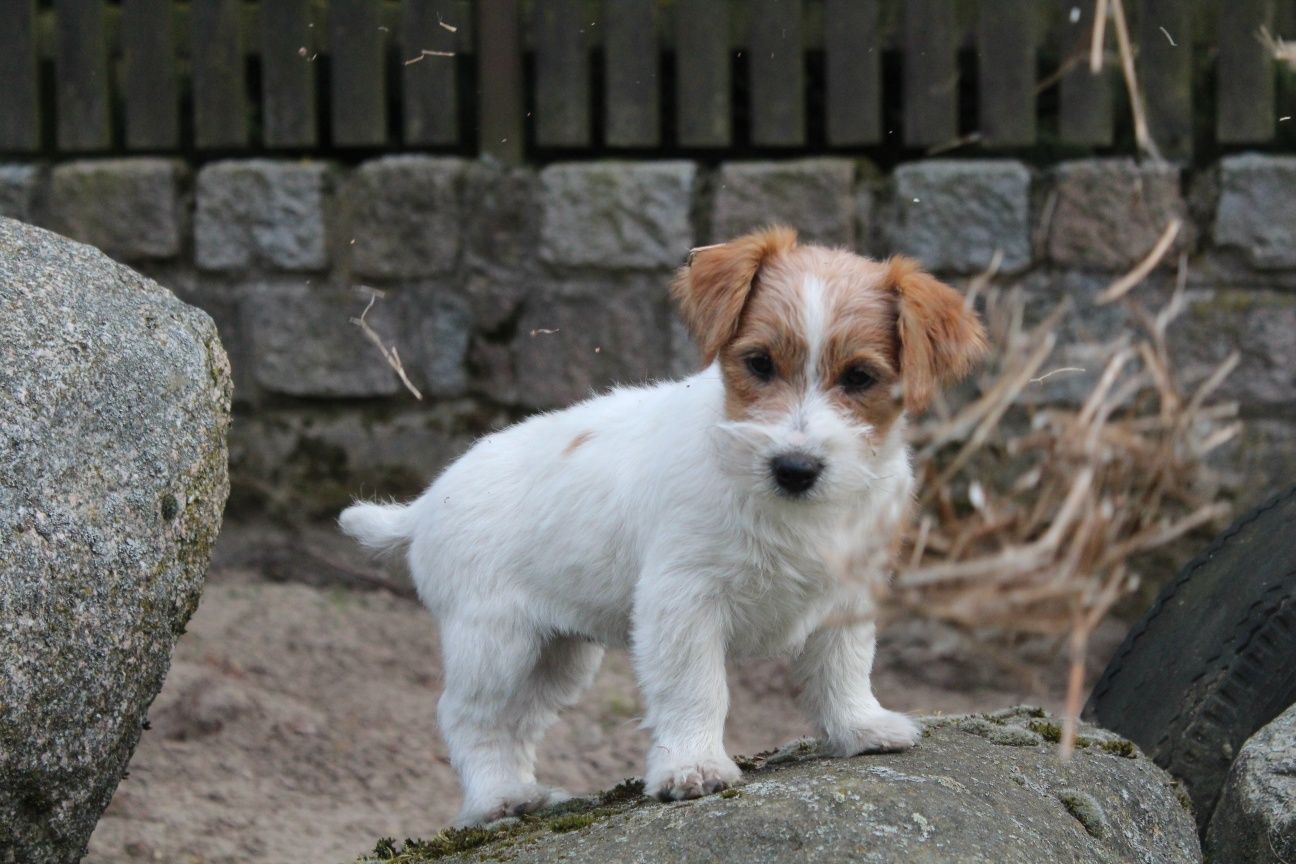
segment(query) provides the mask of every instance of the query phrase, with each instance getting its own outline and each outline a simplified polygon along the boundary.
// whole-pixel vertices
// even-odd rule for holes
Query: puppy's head
[[[983,327],[958,293],[922,271],[916,261],[898,256],[881,263],[841,250],[798,244],[793,229],[775,227],[694,251],[674,281],[672,292],[708,366],[717,361],[725,385],[725,421],[717,431],[724,464],[756,488],[781,497],[835,500],[865,491],[883,468],[882,450],[904,410],[922,411],[940,385],[962,378],[986,349]]]

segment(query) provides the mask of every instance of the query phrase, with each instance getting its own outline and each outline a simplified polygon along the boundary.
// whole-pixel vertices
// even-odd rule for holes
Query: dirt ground
[[[436,627],[398,574],[385,575],[326,527],[289,532],[269,526],[229,525],[221,537],[202,602],[173,655],[171,670],[131,765],[91,840],[88,863],[163,861],[179,864],[346,862],[363,853],[381,836],[427,836],[450,822],[460,795],[434,720],[440,680]],[[890,708],[916,712],[959,712],[1029,702],[1059,709],[1063,668],[1048,645],[992,650],[967,637],[922,622],[903,622],[883,633],[874,680],[879,699]],[[592,690],[548,733],[540,760],[539,779],[578,792],[594,791],[640,773],[647,737],[637,724],[642,708],[626,654],[610,652]],[[736,754],[764,750],[810,732],[795,704],[795,688],[782,661],[762,660],[732,666],[727,745]],[[1119,642],[1123,627],[1110,622],[1093,645],[1092,676]]]

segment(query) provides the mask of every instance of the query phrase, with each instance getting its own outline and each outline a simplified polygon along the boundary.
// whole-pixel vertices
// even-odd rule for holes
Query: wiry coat
[[[408,506],[356,504],[341,515],[342,529],[374,549],[404,548],[420,597],[442,624],[445,682],[438,717],[466,791],[460,822],[471,823],[544,806],[564,794],[535,782],[535,747],[560,708],[573,702],[595,673],[604,646],[631,648],[653,736],[645,778],[647,791],[663,798],[694,797],[732,782],[741,774],[724,750],[725,656],[782,653],[794,656],[807,709],[836,753],[909,747],[917,736],[911,720],[879,706],[868,685],[875,641],[872,624],[849,622],[865,601],[845,588],[827,564],[846,529],[866,524],[885,546],[898,530],[911,496],[912,474],[904,441],[902,406],[920,409],[938,382],[962,375],[983,346],[981,327],[956,294],[901,258],[878,264],[847,252],[797,245],[791,230],[773,229],[696,251],[673,289],[708,367],[683,381],[621,388],[558,412],[542,414],[482,439]]]

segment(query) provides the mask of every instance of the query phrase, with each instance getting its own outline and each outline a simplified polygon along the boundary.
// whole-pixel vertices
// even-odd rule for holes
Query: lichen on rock
[[[0,657],[0,859],[37,863],[79,861],[94,826],[122,776],[168,666],[171,647],[196,606],[228,491],[225,439],[231,394],[230,369],[209,316],[180,302],[166,290],[92,248],[18,222],[0,218]]]
[[[987,715],[925,718],[922,742],[909,752],[826,759],[812,742],[798,741],[777,750],[740,760],[746,774],[737,789],[691,801],[660,804],[642,796],[642,786],[624,784],[601,796],[567,802],[558,810],[533,814],[478,834],[443,832],[430,841],[384,842],[362,860],[420,864],[431,860],[602,863],[622,860],[724,862],[929,862],[992,861],[1008,864],[1047,861],[1125,862],[1130,860],[1196,862],[1202,858],[1192,817],[1179,805],[1173,781],[1147,758],[1116,758],[1097,747],[1082,748],[1065,764],[1028,722],[1055,722],[1039,709],[1027,708]],[[1104,730],[1082,725],[1081,732],[1089,740],[1119,740]],[[1013,746],[1023,733],[1032,737],[1036,746]]]

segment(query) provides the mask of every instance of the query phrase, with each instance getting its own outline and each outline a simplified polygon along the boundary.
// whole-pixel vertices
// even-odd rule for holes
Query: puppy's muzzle
[[[790,452],[773,457],[770,461],[770,470],[776,484],[781,491],[792,496],[799,496],[808,492],[814,485],[824,468],[824,462],[818,458],[802,452]]]

